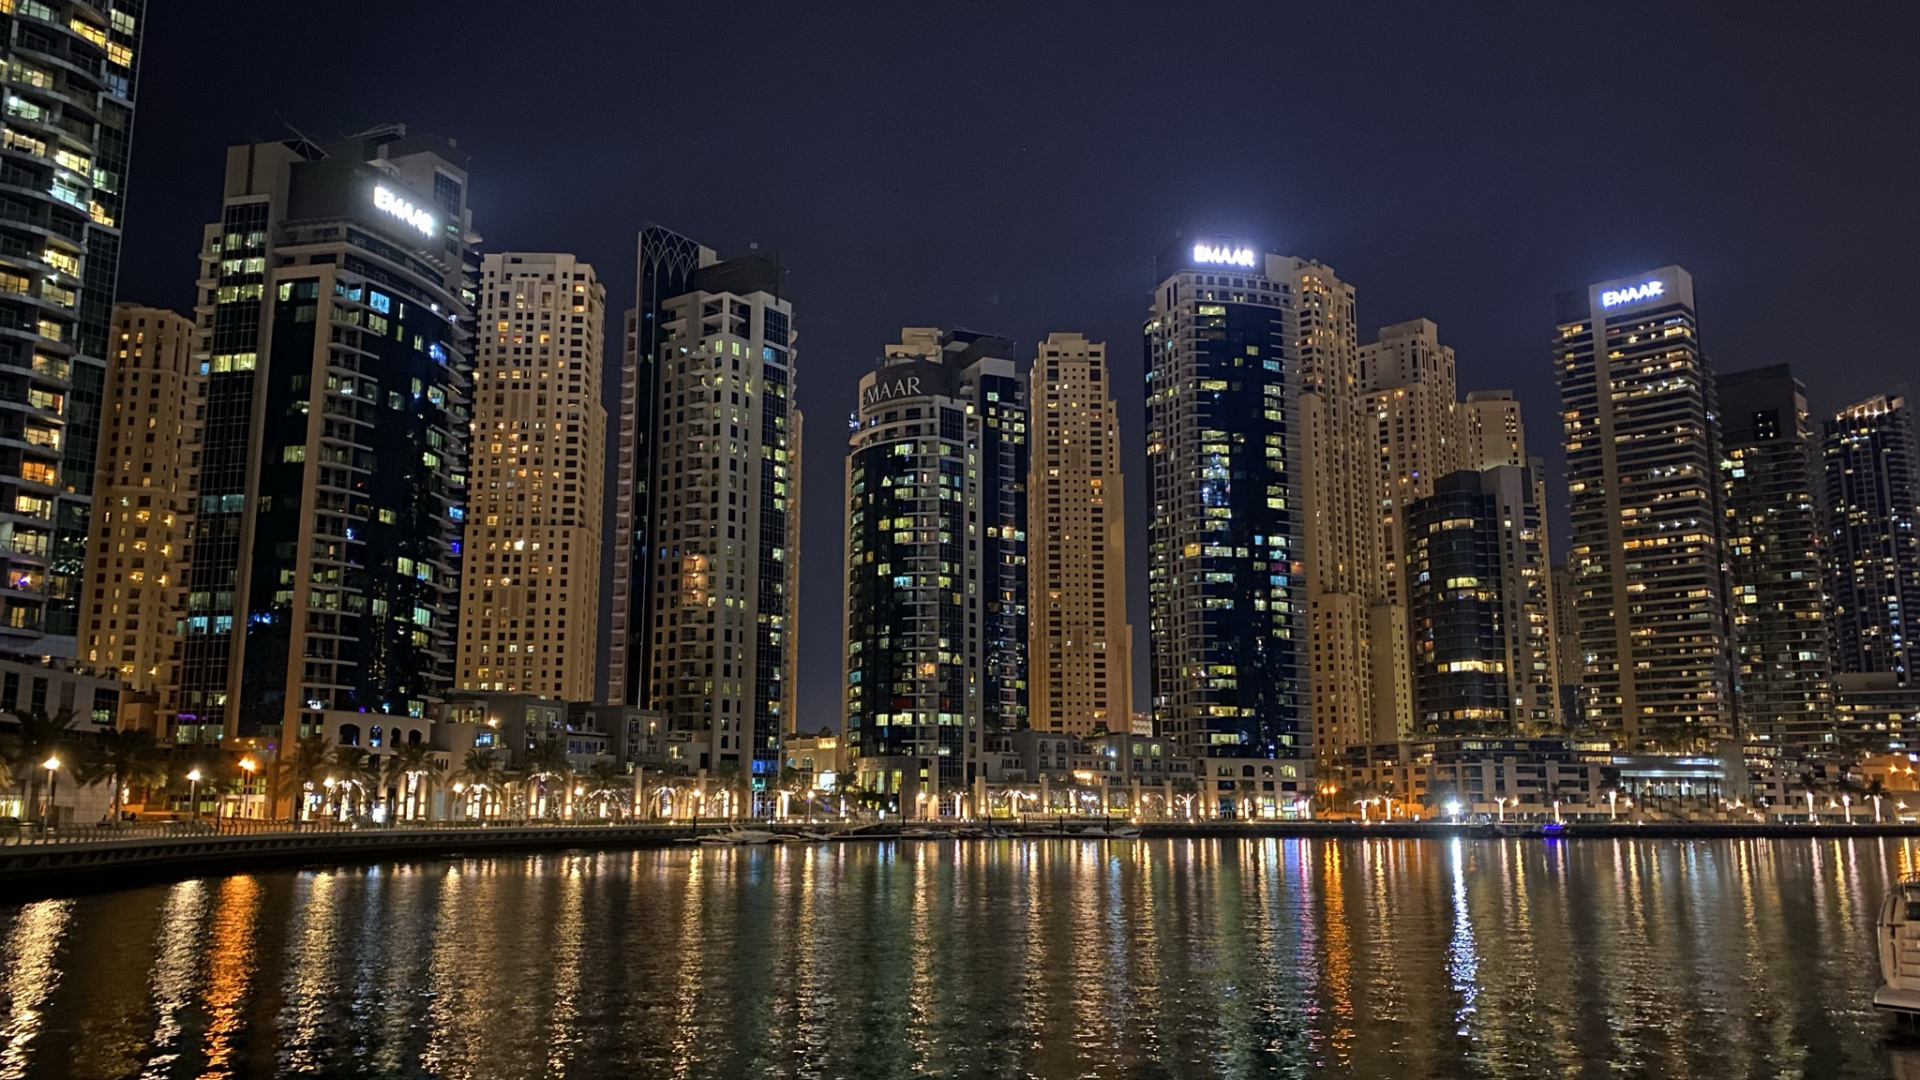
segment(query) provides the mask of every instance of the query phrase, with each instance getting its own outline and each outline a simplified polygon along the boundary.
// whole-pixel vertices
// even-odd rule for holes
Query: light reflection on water
[[[30,1076],[804,1077],[865,1079],[913,1076],[1152,1077],[1377,1076],[1510,1077],[1546,1075],[1886,1077],[1903,1067],[1868,999],[1877,977],[1872,926],[1886,885],[1917,862],[1899,841],[1063,841],[852,844],[512,857],[237,876],[0,909],[0,1078]]]

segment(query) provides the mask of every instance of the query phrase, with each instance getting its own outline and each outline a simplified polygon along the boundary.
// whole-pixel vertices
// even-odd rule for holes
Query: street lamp
[[[187,776],[190,782],[190,803],[194,819],[197,820],[199,815],[199,805],[197,801],[197,786],[202,778],[201,771],[197,767],[190,770]]]
[[[48,795],[42,818],[43,823],[48,823],[53,816],[53,810],[55,803],[55,793],[57,782],[57,773],[61,763],[56,755],[51,755],[42,763],[48,774]]]
[[[253,777],[258,764],[249,756],[242,758],[237,764],[247,775],[247,783],[242,799],[242,816],[249,816],[245,812],[252,797]]]
[[[1617,813],[1618,809],[1617,804],[1618,790],[1611,790],[1608,792],[1610,816],[1610,821],[1617,821]]]
[[[1496,802],[1497,822],[1504,824],[1504,805],[1507,800],[1504,796],[1496,797]]]

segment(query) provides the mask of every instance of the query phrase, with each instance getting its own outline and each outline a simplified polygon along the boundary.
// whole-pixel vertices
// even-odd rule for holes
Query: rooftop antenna
[[[292,124],[283,113],[276,112],[275,116],[295,137],[289,145],[309,160],[317,160],[328,156],[322,145]]]

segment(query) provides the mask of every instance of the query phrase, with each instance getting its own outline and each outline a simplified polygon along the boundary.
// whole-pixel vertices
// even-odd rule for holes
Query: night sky
[[[451,137],[472,154],[471,204],[487,250],[567,250],[592,261],[609,290],[609,347],[632,297],[635,232],[654,220],[732,256],[754,241],[783,258],[795,311],[805,441],[800,727],[837,726],[845,428],[858,381],[903,324],[969,327],[1032,343],[1054,330],[1111,341],[1128,481],[1131,607],[1144,677],[1144,520],[1139,339],[1156,253],[1179,232],[1226,235],[1330,264],[1358,289],[1361,330],[1425,315],[1458,352],[1461,389],[1511,387],[1523,399],[1532,451],[1547,455],[1558,502],[1557,404],[1548,350],[1555,292],[1677,261],[1695,275],[1704,341],[1719,371],[1791,362],[1819,412],[1920,377],[1913,327],[1920,282],[1920,4],[1164,4],[880,5],[342,0],[322,4],[193,0],[149,5],[120,296],[190,311],[200,228],[217,214],[225,145],[300,131],[323,141],[389,121]]]

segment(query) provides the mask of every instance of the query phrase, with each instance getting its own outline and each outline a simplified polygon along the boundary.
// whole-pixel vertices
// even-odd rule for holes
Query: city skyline
[[[631,168],[612,129],[579,119],[548,120],[582,152],[564,188],[522,138],[532,103],[461,103],[358,37],[350,12],[316,12],[315,30],[350,42],[338,58],[355,91],[318,101],[295,75],[249,60],[247,101],[187,76],[195,51],[240,41],[258,26],[213,4],[154,22],[138,133],[120,298],[189,311],[186,251],[213,210],[219,155],[229,143],[290,134],[275,113],[322,139],[391,119],[452,137],[483,158],[473,198],[488,250],[569,251],[602,269],[612,323],[632,293],[632,236],[650,218],[731,252],[754,241],[785,256],[795,303],[811,313],[800,396],[826,408],[815,429],[834,429],[850,387],[902,322],[956,325],[1030,344],[1061,328],[1110,342],[1124,464],[1141,461],[1142,400],[1135,340],[1152,258],[1178,228],[1241,236],[1327,262],[1358,287],[1362,328],[1433,318],[1458,354],[1461,386],[1511,386],[1533,417],[1531,452],[1547,457],[1555,546],[1565,550],[1547,323],[1555,291],[1676,260],[1698,275],[1715,367],[1732,370],[1835,353],[1847,359],[1808,383],[1815,416],[1886,390],[1905,353],[1896,331],[1868,313],[1915,291],[1914,271],[1898,261],[1915,224],[1896,197],[1909,149],[1902,141],[1841,139],[1912,115],[1913,94],[1876,84],[1895,65],[1867,63],[1778,15],[1725,22],[1691,12],[1648,12],[1640,19],[1536,12],[1555,36],[1596,46],[1551,72],[1485,17],[1358,26],[1341,14],[1321,37],[1334,45],[1302,63],[1332,72],[1343,57],[1398,58],[1425,73],[1416,105],[1403,77],[1330,99],[1325,114],[1208,122],[1147,167],[1127,164],[1142,137],[1114,129],[1164,129],[1168,109],[1090,58],[1071,62],[1113,101],[1041,100],[1025,62],[1081,32],[1087,57],[1163,48],[1170,68],[1193,67],[1204,50],[1042,13],[985,23],[949,16],[941,24],[997,44],[989,63],[1034,112],[1007,122],[923,88],[883,105],[857,95],[870,79],[786,103],[797,132],[835,134],[817,146],[793,139],[782,175],[691,183],[667,170]],[[564,50],[585,79],[575,90],[618,105],[631,95],[602,41],[642,41],[659,62],[691,76],[697,27],[677,15],[640,25],[610,5],[588,10],[606,34],[527,41],[490,15],[445,25],[403,2],[382,15],[386,33],[435,26],[492,64],[510,39],[515,63]],[[1554,146],[1567,115],[1589,116],[1605,136],[1640,138],[1629,116],[1610,107],[1616,89],[1657,72],[1672,83],[1672,110],[1724,136],[1697,148],[1656,192],[1622,191],[1609,175],[1565,169],[1569,148]],[[773,44],[787,39],[852,65],[896,52],[888,28],[798,27],[773,10],[742,14],[744,50],[801,75],[813,68]],[[919,124],[957,126],[975,136],[991,166],[970,166],[968,183],[902,184],[868,168]],[[835,605],[803,604],[799,722],[837,712]],[[805,574],[832,574],[839,547],[840,455],[817,452],[806,468]],[[1838,336],[1771,318],[1800,288],[1782,264],[1846,265],[1857,286],[1839,298]],[[1726,88],[1784,103],[1815,79],[1832,84],[1824,100],[1874,102],[1812,115],[1801,107],[1767,109],[1766,130],[1793,135],[1823,167],[1772,158]],[[707,153],[764,140],[774,117],[728,89],[715,113],[733,117],[688,146]],[[1145,628],[1145,544],[1129,548],[1130,622]],[[1127,470],[1129,534],[1144,536],[1145,470]],[[1123,181],[1096,207],[1073,195],[1099,165]],[[1473,110],[1495,103],[1512,111],[1511,135],[1482,132]],[[1598,57],[1606,40],[1652,29],[1656,46]],[[1787,76],[1765,62],[1792,35],[1803,61]],[[1706,65],[1673,63],[1688,43],[1722,42]],[[1253,59],[1244,45],[1205,49],[1228,68]],[[1848,184],[1848,211],[1819,195],[1837,175]],[[1144,695],[1145,633],[1136,634],[1136,702]],[[1242,12],[1250,31],[1274,27],[1273,13]],[[1910,35],[1892,24],[1870,38],[1887,43]],[[1747,178],[1764,171],[1779,194],[1757,190]],[[1405,152],[1430,165],[1399,174]]]

